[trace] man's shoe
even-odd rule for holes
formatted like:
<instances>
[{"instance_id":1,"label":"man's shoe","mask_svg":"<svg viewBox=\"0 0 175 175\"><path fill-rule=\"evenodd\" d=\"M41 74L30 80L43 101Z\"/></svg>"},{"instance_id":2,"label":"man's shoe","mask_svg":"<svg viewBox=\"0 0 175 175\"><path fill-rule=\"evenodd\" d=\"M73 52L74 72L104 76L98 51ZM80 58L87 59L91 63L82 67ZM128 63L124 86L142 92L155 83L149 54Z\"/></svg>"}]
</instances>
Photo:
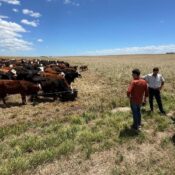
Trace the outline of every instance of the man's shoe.
<instances>
[{"instance_id":1,"label":"man's shoe","mask_svg":"<svg viewBox=\"0 0 175 175\"><path fill-rule=\"evenodd\" d=\"M131 125L131 129L136 131L140 131L139 127L137 127L133 125Z\"/></svg>"},{"instance_id":2,"label":"man's shoe","mask_svg":"<svg viewBox=\"0 0 175 175\"><path fill-rule=\"evenodd\" d=\"M166 115L166 112L165 111L161 111L162 116L163 115Z\"/></svg>"},{"instance_id":3,"label":"man's shoe","mask_svg":"<svg viewBox=\"0 0 175 175\"><path fill-rule=\"evenodd\" d=\"M149 113L153 113L155 111L151 110L148 110Z\"/></svg>"},{"instance_id":4,"label":"man's shoe","mask_svg":"<svg viewBox=\"0 0 175 175\"><path fill-rule=\"evenodd\" d=\"M140 125L137 130L138 131L140 132L142 129L142 127Z\"/></svg>"}]
</instances>

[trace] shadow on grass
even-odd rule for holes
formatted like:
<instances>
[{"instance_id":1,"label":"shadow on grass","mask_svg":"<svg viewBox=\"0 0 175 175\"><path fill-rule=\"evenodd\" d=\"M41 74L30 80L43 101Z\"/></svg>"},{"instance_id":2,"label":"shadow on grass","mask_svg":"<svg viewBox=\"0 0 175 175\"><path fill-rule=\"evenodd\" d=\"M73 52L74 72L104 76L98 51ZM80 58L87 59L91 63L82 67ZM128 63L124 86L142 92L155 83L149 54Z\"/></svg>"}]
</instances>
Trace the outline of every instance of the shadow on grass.
<instances>
[{"instance_id":1,"label":"shadow on grass","mask_svg":"<svg viewBox=\"0 0 175 175\"><path fill-rule=\"evenodd\" d=\"M45 103L57 101L52 99L54 98L45 97L43 98L38 98L34 100L34 102L41 103ZM29 100L30 102L30 99ZM57 98L57 100L58 100L58 99Z\"/></svg>"},{"instance_id":2,"label":"shadow on grass","mask_svg":"<svg viewBox=\"0 0 175 175\"><path fill-rule=\"evenodd\" d=\"M172 141L175 146L175 133L172 138Z\"/></svg>"},{"instance_id":3,"label":"shadow on grass","mask_svg":"<svg viewBox=\"0 0 175 175\"><path fill-rule=\"evenodd\" d=\"M150 110L146 110L145 108L141 108L141 112L146 115L148 116L152 116L153 114L154 113Z\"/></svg>"},{"instance_id":4,"label":"shadow on grass","mask_svg":"<svg viewBox=\"0 0 175 175\"><path fill-rule=\"evenodd\" d=\"M120 132L119 137L120 138L134 138L138 136L139 134L139 132L133 129L129 128L125 128Z\"/></svg>"},{"instance_id":5,"label":"shadow on grass","mask_svg":"<svg viewBox=\"0 0 175 175\"><path fill-rule=\"evenodd\" d=\"M171 117L171 119L173 122L174 125L175 123L175 117Z\"/></svg>"},{"instance_id":6,"label":"shadow on grass","mask_svg":"<svg viewBox=\"0 0 175 175\"><path fill-rule=\"evenodd\" d=\"M175 146L175 133L172 138L172 141ZM171 118L173 122L174 125L175 123L175 116L173 117L171 117Z\"/></svg>"}]
</instances>

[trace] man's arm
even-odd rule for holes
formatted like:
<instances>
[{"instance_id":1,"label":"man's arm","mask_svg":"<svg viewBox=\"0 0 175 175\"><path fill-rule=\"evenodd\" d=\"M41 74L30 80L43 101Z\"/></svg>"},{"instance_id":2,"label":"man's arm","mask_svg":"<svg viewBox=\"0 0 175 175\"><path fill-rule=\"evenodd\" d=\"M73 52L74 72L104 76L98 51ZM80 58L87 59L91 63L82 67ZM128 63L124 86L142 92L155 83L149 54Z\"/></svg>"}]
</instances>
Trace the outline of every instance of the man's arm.
<instances>
[{"instance_id":1,"label":"man's arm","mask_svg":"<svg viewBox=\"0 0 175 175\"><path fill-rule=\"evenodd\" d=\"M145 87L144 91L145 89L144 93L143 102L142 106L143 105L147 104L146 103L146 98L149 96L148 87L146 83Z\"/></svg>"},{"instance_id":2,"label":"man's arm","mask_svg":"<svg viewBox=\"0 0 175 175\"><path fill-rule=\"evenodd\" d=\"M133 90L134 86L134 84L135 83L131 82L128 88L127 93L127 97L130 98L131 98L131 94Z\"/></svg>"},{"instance_id":3,"label":"man's arm","mask_svg":"<svg viewBox=\"0 0 175 175\"><path fill-rule=\"evenodd\" d=\"M148 82L148 75L145 75L140 78L143 79Z\"/></svg>"},{"instance_id":4,"label":"man's arm","mask_svg":"<svg viewBox=\"0 0 175 175\"><path fill-rule=\"evenodd\" d=\"M163 87L165 83L165 80L163 76L161 74L161 87L159 89L161 90Z\"/></svg>"}]
</instances>

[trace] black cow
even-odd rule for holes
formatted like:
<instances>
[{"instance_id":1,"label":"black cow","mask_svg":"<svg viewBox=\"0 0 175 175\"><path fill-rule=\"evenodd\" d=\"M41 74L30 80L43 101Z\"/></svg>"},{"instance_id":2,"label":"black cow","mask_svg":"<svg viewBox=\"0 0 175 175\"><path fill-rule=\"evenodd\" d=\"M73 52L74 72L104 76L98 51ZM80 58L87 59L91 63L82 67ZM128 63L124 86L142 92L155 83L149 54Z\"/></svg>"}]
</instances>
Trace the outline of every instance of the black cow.
<instances>
[{"instance_id":1,"label":"black cow","mask_svg":"<svg viewBox=\"0 0 175 175\"><path fill-rule=\"evenodd\" d=\"M34 76L33 78L33 82L37 84L40 84L42 88L43 93L44 93L43 95L47 97L53 97L54 100L56 100L58 96L59 97L61 98L64 93L72 94L72 90L65 81L64 79L59 79L59 80L57 79L45 77L38 76Z\"/></svg>"}]
</instances>

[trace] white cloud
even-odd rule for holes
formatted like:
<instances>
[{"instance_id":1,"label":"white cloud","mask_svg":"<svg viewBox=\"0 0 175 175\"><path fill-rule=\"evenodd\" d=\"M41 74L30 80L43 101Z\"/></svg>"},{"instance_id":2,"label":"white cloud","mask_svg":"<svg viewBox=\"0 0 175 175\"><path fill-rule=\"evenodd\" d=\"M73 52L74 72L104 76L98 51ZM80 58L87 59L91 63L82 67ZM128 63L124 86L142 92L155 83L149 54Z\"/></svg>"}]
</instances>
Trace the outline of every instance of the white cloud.
<instances>
[{"instance_id":1,"label":"white cloud","mask_svg":"<svg viewBox=\"0 0 175 175\"><path fill-rule=\"evenodd\" d=\"M80 4L75 2L72 0L64 0L63 3L67 5L70 4L78 7L79 5L80 7Z\"/></svg>"},{"instance_id":2,"label":"white cloud","mask_svg":"<svg viewBox=\"0 0 175 175\"><path fill-rule=\"evenodd\" d=\"M98 50L92 51L88 51L84 54L89 55L115 55L132 54L156 54L170 52L175 52L175 44L170 44L168 45L153 45L141 47L134 47L120 48L110 49Z\"/></svg>"},{"instance_id":3,"label":"white cloud","mask_svg":"<svg viewBox=\"0 0 175 175\"><path fill-rule=\"evenodd\" d=\"M32 43L24 40L22 34L23 33L27 32L22 26L14 22L10 22L3 19L0 19L0 46L1 50L18 51L24 51L31 50L33 45Z\"/></svg>"},{"instance_id":4,"label":"white cloud","mask_svg":"<svg viewBox=\"0 0 175 175\"><path fill-rule=\"evenodd\" d=\"M79 3L75 3L75 4L78 8L80 5Z\"/></svg>"},{"instance_id":5,"label":"white cloud","mask_svg":"<svg viewBox=\"0 0 175 175\"><path fill-rule=\"evenodd\" d=\"M22 19L21 22L23 24L25 24L33 27L37 27L39 24L39 22L37 21L30 21L26 19Z\"/></svg>"},{"instance_id":6,"label":"white cloud","mask_svg":"<svg viewBox=\"0 0 175 175\"><path fill-rule=\"evenodd\" d=\"M8 16L0 15L0 19L8 19L9 17Z\"/></svg>"},{"instance_id":7,"label":"white cloud","mask_svg":"<svg viewBox=\"0 0 175 175\"><path fill-rule=\"evenodd\" d=\"M0 2L2 2L14 5L20 5L20 0L0 0Z\"/></svg>"},{"instance_id":8,"label":"white cloud","mask_svg":"<svg viewBox=\"0 0 175 175\"><path fill-rule=\"evenodd\" d=\"M64 4L69 4L73 2L70 0L64 0Z\"/></svg>"},{"instance_id":9,"label":"white cloud","mask_svg":"<svg viewBox=\"0 0 175 175\"><path fill-rule=\"evenodd\" d=\"M13 8L12 11L16 13L20 11L19 10L15 8Z\"/></svg>"},{"instance_id":10,"label":"white cloud","mask_svg":"<svg viewBox=\"0 0 175 175\"><path fill-rule=\"evenodd\" d=\"M39 12L35 12L31 10L27 9L24 9L22 10L23 14L28 15L32 17L37 18L41 17L41 14Z\"/></svg>"},{"instance_id":11,"label":"white cloud","mask_svg":"<svg viewBox=\"0 0 175 175\"><path fill-rule=\"evenodd\" d=\"M43 39L39 38L38 40L37 38L37 42L41 42L39 43L43 42Z\"/></svg>"},{"instance_id":12,"label":"white cloud","mask_svg":"<svg viewBox=\"0 0 175 175\"><path fill-rule=\"evenodd\" d=\"M1 8L2 4L0 1L0 6Z\"/></svg>"}]
</instances>

